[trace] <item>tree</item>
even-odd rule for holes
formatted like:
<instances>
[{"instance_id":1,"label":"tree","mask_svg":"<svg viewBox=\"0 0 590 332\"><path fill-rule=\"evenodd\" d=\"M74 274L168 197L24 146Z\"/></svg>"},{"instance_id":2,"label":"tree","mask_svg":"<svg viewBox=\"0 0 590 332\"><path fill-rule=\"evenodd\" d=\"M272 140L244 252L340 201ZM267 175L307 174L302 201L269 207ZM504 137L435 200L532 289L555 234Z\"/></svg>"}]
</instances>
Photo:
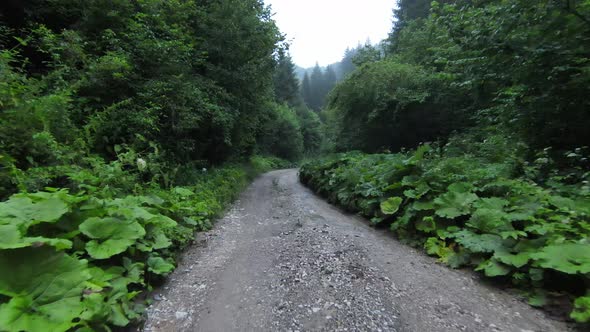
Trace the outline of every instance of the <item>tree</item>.
<instances>
[{"instance_id":1,"label":"tree","mask_svg":"<svg viewBox=\"0 0 590 332\"><path fill-rule=\"evenodd\" d=\"M334 66L327 66L324 75L322 90L322 94L321 107L324 107L328 95L332 90L336 84L337 80L336 73L333 67Z\"/></svg>"},{"instance_id":2,"label":"tree","mask_svg":"<svg viewBox=\"0 0 590 332\"><path fill-rule=\"evenodd\" d=\"M272 103L267 106L268 116L263 126L263 130L259 139L261 152L265 154L269 154L293 161L299 159L304 151L304 140L300 120L295 110L285 105L281 105Z\"/></svg>"},{"instance_id":3,"label":"tree","mask_svg":"<svg viewBox=\"0 0 590 332\"><path fill-rule=\"evenodd\" d=\"M324 75L324 82L326 87L325 89L328 93L334 87L337 81L336 73L333 66L327 66Z\"/></svg>"},{"instance_id":4,"label":"tree","mask_svg":"<svg viewBox=\"0 0 590 332\"><path fill-rule=\"evenodd\" d=\"M318 153L322 144L324 137L322 130L322 123L317 113L312 111L301 104L296 110L301 126L301 131L303 139L304 151L306 155L314 155Z\"/></svg>"},{"instance_id":5,"label":"tree","mask_svg":"<svg viewBox=\"0 0 590 332\"><path fill-rule=\"evenodd\" d=\"M322 105L323 96L324 76L322 71L317 62L310 76L310 81L311 93L309 103L309 107L313 110L317 112L321 109Z\"/></svg>"},{"instance_id":6,"label":"tree","mask_svg":"<svg viewBox=\"0 0 590 332\"><path fill-rule=\"evenodd\" d=\"M356 53L356 49L353 49L347 48L341 61L340 66L340 71L339 80L343 79L356 68L356 66L353 62L353 59Z\"/></svg>"},{"instance_id":7,"label":"tree","mask_svg":"<svg viewBox=\"0 0 590 332\"><path fill-rule=\"evenodd\" d=\"M368 43L363 46L357 49L352 61L356 67L360 67L365 63L375 62L381 60L383 57L383 53L379 46L374 46Z\"/></svg>"},{"instance_id":8,"label":"tree","mask_svg":"<svg viewBox=\"0 0 590 332\"><path fill-rule=\"evenodd\" d=\"M395 9L393 14L395 23L388 39L389 41L390 52L395 52L397 46L399 34L410 22L428 17L433 1L429 0L398 0L397 8ZM443 4L458 1L456 0L439 0L436 2Z\"/></svg>"},{"instance_id":9,"label":"tree","mask_svg":"<svg viewBox=\"0 0 590 332\"><path fill-rule=\"evenodd\" d=\"M330 124L334 137L330 138L335 142L337 150L362 150L368 152L378 152L384 149L398 151L404 148L413 148L424 142L447 136L454 130L463 126L462 118L457 116L453 107L456 94L450 86L450 82L418 66L399 63L394 58L366 64L359 68L333 90L328 103L330 112L329 117L334 122Z\"/></svg>"},{"instance_id":10,"label":"tree","mask_svg":"<svg viewBox=\"0 0 590 332\"><path fill-rule=\"evenodd\" d=\"M338 79L336 71L332 65L328 66L323 71L316 62L315 66L312 70L311 76L306 75L305 73L302 85L302 93L305 103L308 107L316 112L318 112L325 106L326 98L329 93L335 86Z\"/></svg>"},{"instance_id":11,"label":"tree","mask_svg":"<svg viewBox=\"0 0 590 332\"><path fill-rule=\"evenodd\" d=\"M143 1L135 3L123 0L54 0L48 1L2 1L0 13L7 16L15 14L19 19L2 19L2 31L8 31L7 44L3 51L13 49L26 61L13 61L12 65L24 69L27 75L46 77L48 82L41 84L40 91L67 91L66 119L79 128L84 127L86 144L92 152L111 158L116 158L115 146L125 145L144 150L149 142L156 145L171 159L178 161L205 160L216 163L253 152L263 113L261 109L273 96L273 79L276 63L275 55L282 38L267 7L259 0L171 1ZM111 11L105 16L106 7Z\"/></svg>"},{"instance_id":12,"label":"tree","mask_svg":"<svg viewBox=\"0 0 590 332\"><path fill-rule=\"evenodd\" d=\"M276 99L280 103L286 103L290 106L294 106L300 102L299 91L299 85L295 73L295 66L290 56L286 51L281 49L279 52L277 62L277 66L274 77L274 90Z\"/></svg>"},{"instance_id":13,"label":"tree","mask_svg":"<svg viewBox=\"0 0 590 332\"><path fill-rule=\"evenodd\" d=\"M304 102L307 107L310 107L312 95L311 85L309 76L307 72L305 72L302 82L301 87L301 92L302 98Z\"/></svg>"}]
</instances>

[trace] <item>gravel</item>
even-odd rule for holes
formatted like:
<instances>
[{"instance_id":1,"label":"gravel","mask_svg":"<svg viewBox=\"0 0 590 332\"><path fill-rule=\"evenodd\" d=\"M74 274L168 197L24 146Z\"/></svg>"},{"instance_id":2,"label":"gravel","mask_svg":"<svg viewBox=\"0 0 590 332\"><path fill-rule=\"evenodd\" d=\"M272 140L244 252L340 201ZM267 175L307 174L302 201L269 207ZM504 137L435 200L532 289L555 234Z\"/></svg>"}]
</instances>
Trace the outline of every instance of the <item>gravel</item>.
<instances>
[{"instance_id":1,"label":"gravel","mask_svg":"<svg viewBox=\"0 0 590 332\"><path fill-rule=\"evenodd\" d=\"M268 173L255 180L212 231L199 234L196 245L186 251L177 270L172 274L165 286L158 290L144 326L143 331L415 331L509 331L521 332L570 331L565 323L553 320L529 306L513 294L487 285L473 272L449 269L419 251L399 243L388 232L372 229L364 219L349 215L326 203L300 184L297 179L297 170L283 170Z\"/></svg>"}]
</instances>

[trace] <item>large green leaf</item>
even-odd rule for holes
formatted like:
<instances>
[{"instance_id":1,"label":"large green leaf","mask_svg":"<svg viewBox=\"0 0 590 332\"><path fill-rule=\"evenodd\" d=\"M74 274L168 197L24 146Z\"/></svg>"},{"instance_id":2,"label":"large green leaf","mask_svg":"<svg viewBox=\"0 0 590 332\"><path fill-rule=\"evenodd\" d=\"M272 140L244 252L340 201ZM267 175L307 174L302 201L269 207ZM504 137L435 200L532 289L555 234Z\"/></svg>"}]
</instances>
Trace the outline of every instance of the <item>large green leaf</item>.
<instances>
[{"instance_id":1,"label":"large green leaf","mask_svg":"<svg viewBox=\"0 0 590 332\"><path fill-rule=\"evenodd\" d=\"M195 194L194 192L188 189L181 187L175 187L173 190L174 192L182 197L186 197L191 196Z\"/></svg>"},{"instance_id":2,"label":"large green leaf","mask_svg":"<svg viewBox=\"0 0 590 332\"><path fill-rule=\"evenodd\" d=\"M469 191L470 186L462 183L458 183L450 186L449 185L448 192L436 198L434 202L436 210L436 214L442 217L452 219L460 216L469 214L471 211L471 206L478 198L477 196Z\"/></svg>"},{"instance_id":3,"label":"large green leaf","mask_svg":"<svg viewBox=\"0 0 590 332\"><path fill-rule=\"evenodd\" d=\"M105 270L98 268L91 269L92 276L92 280L101 291L100 293L90 293L86 295L84 301L87 307L81 318L88 321L109 323L118 326L124 326L128 325L131 319L138 318L142 308L133 304L132 299L140 292L130 292L128 285L133 283L143 285L143 280L142 275L144 268L144 263L132 263L128 258L124 258L123 263L126 267L115 266Z\"/></svg>"},{"instance_id":4,"label":"large green leaf","mask_svg":"<svg viewBox=\"0 0 590 332\"><path fill-rule=\"evenodd\" d=\"M10 301L0 305L0 325L10 331L65 331L77 325L74 320L79 317L85 308L81 298L87 281L91 277L86 266L86 261L76 259L65 254L56 252L51 248L28 248L13 250L0 250L0 270L4 272L0 277L0 294L11 297Z\"/></svg>"},{"instance_id":5,"label":"large green leaf","mask_svg":"<svg viewBox=\"0 0 590 332\"><path fill-rule=\"evenodd\" d=\"M9 200L0 203L0 224L8 224L17 225L23 228L42 222L56 222L65 214L69 211L68 204L59 198L51 196L38 198L34 201L29 197L21 194L12 196Z\"/></svg>"},{"instance_id":6,"label":"large green leaf","mask_svg":"<svg viewBox=\"0 0 590 332\"><path fill-rule=\"evenodd\" d=\"M434 202L432 201L423 201L425 202L419 201L414 201L414 202L412 205L412 209L417 210L415 211L420 211L433 210L434 208Z\"/></svg>"},{"instance_id":7,"label":"large green leaf","mask_svg":"<svg viewBox=\"0 0 590 332\"><path fill-rule=\"evenodd\" d=\"M513 230L512 224L506 219L506 214L502 210L486 208L478 208L471 216L471 217L467 223L467 225L478 230L479 231L485 233L491 233L498 234L505 231Z\"/></svg>"},{"instance_id":8,"label":"large green leaf","mask_svg":"<svg viewBox=\"0 0 590 332\"><path fill-rule=\"evenodd\" d=\"M481 209L502 210L504 210L502 209L510 203L507 200L495 197L490 197L492 198L482 198L475 202L474 203L474 207Z\"/></svg>"},{"instance_id":9,"label":"large green leaf","mask_svg":"<svg viewBox=\"0 0 590 332\"><path fill-rule=\"evenodd\" d=\"M418 147L411 157L403 161L404 166L405 165L414 165L418 163L419 161L423 160L425 154L431 151L432 149L429 144L425 144Z\"/></svg>"},{"instance_id":10,"label":"large green leaf","mask_svg":"<svg viewBox=\"0 0 590 332\"><path fill-rule=\"evenodd\" d=\"M161 214L155 214L150 218L145 220L144 224L152 224L159 228L159 229L170 228L177 226L177 222L170 218Z\"/></svg>"},{"instance_id":11,"label":"large green leaf","mask_svg":"<svg viewBox=\"0 0 590 332\"><path fill-rule=\"evenodd\" d=\"M493 259L485 261L478 266L475 270L478 271L484 271L485 275L489 277L503 276L508 275L511 271L510 267L499 262Z\"/></svg>"},{"instance_id":12,"label":"large green leaf","mask_svg":"<svg viewBox=\"0 0 590 332\"><path fill-rule=\"evenodd\" d=\"M581 274L590 273L590 244L570 243L565 243L563 244L557 244L548 246L543 248L538 252L530 255L536 262L540 266L544 268L548 268L570 274L574 274L581 273Z\"/></svg>"},{"instance_id":13,"label":"large green leaf","mask_svg":"<svg viewBox=\"0 0 590 332\"><path fill-rule=\"evenodd\" d=\"M424 247L429 255L434 255L440 257L439 261L448 265L453 268L457 268L469 262L469 254L462 251L457 252L451 247L447 246L445 242L435 237L431 237L425 242Z\"/></svg>"},{"instance_id":14,"label":"large green leaf","mask_svg":"<svg viewBox=\"0 0 590 332\"><path fill-rule=\"evenodd\" d=\"M439 257L443 258L453 252L452 248L447 247L445 242L435 237L431 237L425 242L424 247L426 251L429 255L435 255Z\"/></svg>"},{"instance_id":15,"label":"large green leaf","mask_svg":"<svg viewBox=\"0 0 590 332\"><path fill-rule=\"evenodd\" d=\"M419 199L431 190L431 188L426 183L422 182L419 182L415 188L406 190L404 191L404 195L409 198L415 199Z\"/></svg>"},{"instance_id":16,"label":"large green leaf","mask_svg":"<svg viewBox=\"0 0 590 332\"><path fill-rule=\"evenodd\" d=\"M436 230L436 224L433 216L428 216L426 217L425 217L420 220L416 221L415 226L417 230L425 232L431 232L435 230Z\"/></svg>"},{"instance_id":17,"label":"large green leaf","mask_svg":"<svg viewBox=\"0 0 590 332\"><path fill-rule=\"evenodd\" d=\"M570 317L580 323L586 323L590 322L590 296L583 296L585 297L580 297L575 300L574 304L575 308L573 312L571 313Z\"/></svg>"},{"instance_id":18,"label":"large green leaf","mask_svg":"<svg viewBox=\"0 0 590 332\"><path fill-rule=\"evenodd\" d=\"M148 252L154 250L162 249L170 247L172 245L172 241L166 236L161 228L156 226L148 225L146 235L137 245L137 248L142 251Z\"/></svg>"},{"instance_id":19,"label":"large green leaf","mask_svg":"<svg viewBox=\"0 0 590 332\"><path fill-rule=\"evenodd\" d=\"M392 197L382 202L380 206L383 213L389 215L395 214L399 209L400 205L402 204L403 200L401 197Z\"/></svg>"},{"instance_id":20,"label":"large green leaf","mask_svg":"<svg viewBox=\"0 0 590 332\"><path fill-rule=\"evenodd\" d=\"M123 252L146 234L145 230L138 222L130 220L123 220L111 217L103 218L98 218L94 217L88 219L79 226L81 232L92 239L86 245L86 250L90 256L96 259L106 259Z\"/></svg>"},{"instance_id":21,"label":"large green leaf","mask_svg":"<svg viewBox=\"0 0 590 332\"><path fill-rule=\"evenodd\" d=\"M517 254L512 254L506 251L499 250L501 251L496 251L493 257L500 262L509 265L519 268L526 265L531 259L530 254L526 252L521 252Z\"/></svg>"},{"instance_id":22,"label":"large green leaf","mask_svg":"<svg viewBox=\"0 0 590 332\"><path fill-rule=\"evenodd\" d=\"M500 236L491 234L477 234L467 230L461 230L454 235L457 242L466 249L472 252L477 253L490 253L501 250L503 247L503 240Z\"/></svg>"},{"instance_id":23,"label":"large green leaf","mask_svg":"<svg viewBox=\"0 0 590 332\"><path fill-rule=\"evenodd\" d=\"M23 235L19 228L15 225L0 225L0 249L15 249L33 246L38 247L44 245L49 245L61 250L64 249L68 249L72 247L72 242L65 239L38 237L27 237Z\"/></svg>"},{"instance_id":24,"label":"large green leaf","mask_svg":"<svg viewBox=\"0 0 590 332\"><path fill-rule=\"evenodd\" d=\"M153 256L155 257L149 257L147 262L148 268L148 270L154 273L162 275L166 275L173 271L175 267L174 266L174 265L165 260L161 257Z\"/></svg>"}]
</instances>

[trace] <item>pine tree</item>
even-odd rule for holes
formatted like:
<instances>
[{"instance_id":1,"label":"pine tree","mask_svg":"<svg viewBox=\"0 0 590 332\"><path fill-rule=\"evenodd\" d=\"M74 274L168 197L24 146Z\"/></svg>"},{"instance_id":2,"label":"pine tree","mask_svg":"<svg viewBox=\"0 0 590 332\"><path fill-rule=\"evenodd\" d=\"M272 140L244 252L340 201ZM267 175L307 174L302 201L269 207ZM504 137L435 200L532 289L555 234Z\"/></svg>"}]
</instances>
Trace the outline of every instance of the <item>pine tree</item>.
<instances>
[{"instance_id":1,"label":"pine tree","mask_svg":"<svg viewBox=\"0 0 590 332\"><path fill-rule=\"evenodd\" d=\"M299 87L295 73L295 66L289 54L284 50L279 50L278 62L274 77L274 84L275 96L278 102L282 103L286 103L291 106L296 105L299 101L299 92L298 94Z\"/></svg>"},{"instance_id":2,"label":"pine tree","mask_svg":"<svg viewBox=\"0 0 590 332\"><path fill-rule=\"evenodd\" d=\"M305 72L302 82L301 87L301 95L304 102L307 106L307 107L311 107L312 97L311 93L312 93L311 87L310 80L309 76L307 72Z\"/></svg>"},{"instance_id":3,"label":"pine tree","mask_svg":"<svg viewBox=\"0 0 590 332\"><path fill-rule=\"evenodd\" d=\"M311 94L310 102L309 107L317 112L321 109L322 105L323 94L324 76L322 71L317 62L312 71L310 78Z\"/></svg>"},{"instance_id":4,"label":"pine tree","mask_svg":"<svg viewBox=\"0 0 590 332\"><path fill-rule=\"evenodd\" d=\"M333 67L334 66L328 66L325 71L324 75L322 97L322 107L324 106L327 100L328 95L335 86L337 81L336 73Z\"/></svg>"},{"instance_id":5,"label":"pine tree","mask_svg":"<svg viewBox=\"0 0 590 332\"><path fill-rule=\"evenodd\" d=\"M328 92L333 88L336 83L337 80L336 73L333 66L328 66L325 71L324 76L324 80L326 89Z\"/></svg>"},{"instance_id":6,"label":"pine tree","mask_svg":"<svg viewBox=\"0 0 590 332\"><path fill-rule=\"evenodd\" d=\"M353 59L356 52L355 49L353 49L347 48L340 64L340 75L337 79L342 79L344 78L356 68L355 64L353 63Z\"/></svg>"}]
</instances>

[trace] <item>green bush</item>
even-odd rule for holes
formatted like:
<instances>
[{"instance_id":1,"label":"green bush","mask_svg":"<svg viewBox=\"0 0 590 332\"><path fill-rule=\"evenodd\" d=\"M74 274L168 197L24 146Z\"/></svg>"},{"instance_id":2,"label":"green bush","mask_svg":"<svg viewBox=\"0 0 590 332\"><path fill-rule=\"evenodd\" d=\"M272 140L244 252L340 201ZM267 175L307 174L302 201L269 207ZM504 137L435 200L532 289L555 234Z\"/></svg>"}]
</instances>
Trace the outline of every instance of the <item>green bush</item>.
<instances>
[{"instance_id":1,"label":"green bush","mask_svg":"<svg viewBox=\"0 0 590 332\"><path fill-rule=\"evenodd\" d=\"M431 73L421 66L402 63L393 58L381 61L367 63L361 66L336 87L331 93L327 112L335 149L339 151L357 149L369 152L377 152L385 150L398 151L403 148L414 148L422 142L431 141L450 134L452 130L460 128L468 119L454 111L457 92L449 85L452 81L448 75Z\"/></svg>"},{"instance_id":2,"label":"green bush","mask_svg":"<svg viewBox=\"0 0 590 332\"><path fill-rule=\"evenodd\" d=\"M14 194L0 205L0 269L14 272L0 276L0 326L10 331L65 331L75 328L89 328L93 330L109 330L109 326L124 326L140 320L144 307L139 295L174 270L176 254L194 240L194 232L210 229L213 221L257 173L285 165L285 161L275 158L253 157L251 163L211 169L191 169L189 183L179 181L167 188L155 182L140 185L141 177L158 170L158 166L138 157L133 151L120 150L118 160L107 164L99 158L86 159L87 168L74 165L52 170L45 168L31 168L27 174L38 172L40 179L66 174L70 189L47 188L43 191ZM53 282L59 276L60 283Z\"/></svg>"},{"instance_id":3,"label":"green bush","mask_svg":"<svg viewBox=\"0 0 590 332\"><path fill-rule=\"evenodd\" d=\"M304 151L305 155L315 155L320 152L320 149L324 140L323 125L318 114L304 106L301 105L295 108L297 114L299 118L303 141Z\"/></svg>"},{"instance_id":4,"label":"green bush","mask_svg":"<svg viewBox=\"0 0 590 332\"><path fill-rule=\"evenodd\" d=\"M590 194L588 186L589 173L583 173L570 184L564 181L575 168L555 174L541 184L526 175L536 173L538 167L524 162L522 149L516 144L507 145L510 139L498 134L479 141L473 136L454 137L443 147L424 145L413 151L405 153L368 155L357 153L340 154L303 165L300 173L301 181L334 202L371 219L374 224L387 224L401 241L424 248L428 254L439 257L440 261L452 267L470 266L488 276L510 281L526 290L533 305L543 305L546 301L547 289L569 292L578 297L571 317L580 322L587 322L590 314L587 298L590 270ZM587 161L581 153L569 152L570 156ZM497 150L504 144L507 150ZM537 160L544 164L550 160Z\"/></svg>"},{"instance_id":5,"label":"green bush","mask_svg":"<svg viewBox=\"0 0 590 332\"><path fill-rule=\"evenodd\" d=\"M302 155L304 151L304 142L300 122L295 111L287 106L283 105L271 104L270 107L269 117L264 125L260 140L260 149L263 154L268 154L292 161L298 160Z\"/></svg>"}]
</instances>

